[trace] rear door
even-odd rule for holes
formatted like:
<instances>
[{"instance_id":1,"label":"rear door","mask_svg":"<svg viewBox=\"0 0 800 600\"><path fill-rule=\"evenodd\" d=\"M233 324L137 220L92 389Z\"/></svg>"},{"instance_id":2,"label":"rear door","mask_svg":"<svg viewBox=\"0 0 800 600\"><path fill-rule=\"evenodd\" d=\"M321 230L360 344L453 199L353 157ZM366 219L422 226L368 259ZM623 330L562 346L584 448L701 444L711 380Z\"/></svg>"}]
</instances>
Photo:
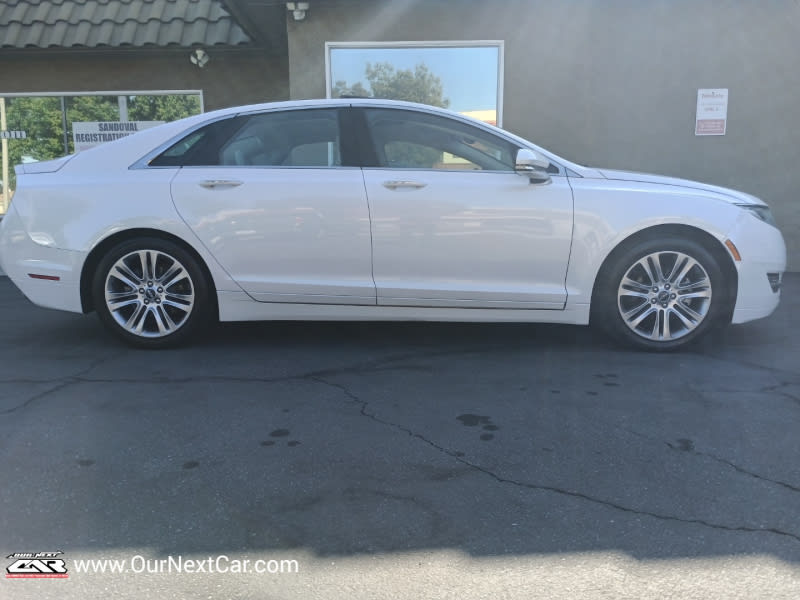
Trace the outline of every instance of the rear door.
<instances>
[{"instance_id":1,"label":"rear door","mask_svg":"<svg viewBox=\"0 0 800 600\"><path fill-rule=\"evenodd\" d=\"M236 117L227 123L207 125L206 139L185 139L196 150L187 150L177 145L173 153L186 156L171 186L174 203L182 217L235 281L256 300L270 302L376 304L376 294L371 272L371 246L369 212L361 170L343 147L342 134L348 114L346 108L310 108L272 111Z\"/></svg>"}]
</instances>

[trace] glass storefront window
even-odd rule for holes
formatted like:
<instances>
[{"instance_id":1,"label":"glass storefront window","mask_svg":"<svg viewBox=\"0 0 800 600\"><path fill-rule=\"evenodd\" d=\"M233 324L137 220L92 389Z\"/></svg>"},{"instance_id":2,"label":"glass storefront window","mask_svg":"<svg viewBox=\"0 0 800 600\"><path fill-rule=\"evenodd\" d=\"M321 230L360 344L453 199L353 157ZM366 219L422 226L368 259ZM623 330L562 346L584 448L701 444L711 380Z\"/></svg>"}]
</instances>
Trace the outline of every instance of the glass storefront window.
<instances>
[{"instance_id":1,"label":"glass storefront window","mask_svg":"<svg viewBox=\"0 0 800 600\"><path fill-rule=\"evenodd\" d=\"M200 95L181 95L171 94L158 96L148 95L131 95L126 97L128 116L130 121L173 121L202 112Z\"/></svg>"},{"instance_id":2,"label":"glass storefront window","mask_svg":"<svg viewBox=\"0 0 800 600\"><path fill-rule=\"evenodd\" d=\"M164 92L157 91L108 93L98 94L88 92L56 95L0 94L0 107L4 120L0 129L10 132L23 132L25 136L2 140L2 171L0 175L0 215L5 211L15 188L14 165L27 162L49 160L73 153L119 136L94 135L90 132L105 128L97 124L137 122L139 129L160 123L175 120L203 112L202 91L186 91Z\"/></svg>"},{"instance_id":3,"label":"glass storefront window","mask_svg":"<svg viewBox=\"0 0 800 600\"><path fill-rule=\"evenodd\" d=\"M502 121L503 43L499 41L475 41L471 42L436 42L344 43L330 42L326 44L327 78L327 97L360 96L406 100L448 108L490 123L500 126Z\"/></svg>"}]
</instances>

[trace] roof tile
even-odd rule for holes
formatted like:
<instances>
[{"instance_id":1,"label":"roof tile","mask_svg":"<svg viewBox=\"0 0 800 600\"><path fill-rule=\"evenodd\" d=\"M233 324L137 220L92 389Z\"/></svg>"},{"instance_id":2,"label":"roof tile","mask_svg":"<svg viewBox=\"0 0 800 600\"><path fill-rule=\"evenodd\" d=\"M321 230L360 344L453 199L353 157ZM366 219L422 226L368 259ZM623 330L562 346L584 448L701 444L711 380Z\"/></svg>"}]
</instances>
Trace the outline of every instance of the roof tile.
<instances>
[{"instance_id":1,"label":"roof tile","mask_svg":"<svg viewBox=\"0 0 800 600\"><path fill-rule=\"evenodd\" d=\"M225 9L220 0L4 0L0 5L0 48L15 48L161 46L237 46L250 44L250 38Z\"/></svg>"}]
</instances>

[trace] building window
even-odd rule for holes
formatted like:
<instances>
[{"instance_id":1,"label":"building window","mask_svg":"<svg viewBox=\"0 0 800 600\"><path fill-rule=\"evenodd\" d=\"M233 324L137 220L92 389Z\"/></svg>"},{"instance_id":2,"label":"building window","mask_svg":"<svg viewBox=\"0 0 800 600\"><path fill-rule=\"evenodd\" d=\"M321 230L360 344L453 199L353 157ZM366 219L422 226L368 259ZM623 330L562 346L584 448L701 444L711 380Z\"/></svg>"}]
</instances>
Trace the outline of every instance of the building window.
<instances>
[{"instance_id":1,"label":"building window","mask_svg":"<svg viewBox=\"0 0 800 600\"><path fill-rule=\"evenodd\" d=\"M2 141L2 173L0 181L0 213L5 211L15 186L14 165L21 163L54 159L133 133L138 130L203 112L202 92L198 90L181 90L177 91L111 92L82 92L55 94L0 94L0 117L2 129L17 136Z\"/></svg>"},{"instance_id":2,"label":"building window","mask_svg":"<svg viewBox=\"0 0 800 600\"><path fill-rule=\"evenodd\" d=\"M346 43L330 42L326 44L326 80L328 98L359 96L405 100L444 107L498 126L502 126L503 41L469 41L465 42L436 42Z\"/></svg>"}]
</instances>

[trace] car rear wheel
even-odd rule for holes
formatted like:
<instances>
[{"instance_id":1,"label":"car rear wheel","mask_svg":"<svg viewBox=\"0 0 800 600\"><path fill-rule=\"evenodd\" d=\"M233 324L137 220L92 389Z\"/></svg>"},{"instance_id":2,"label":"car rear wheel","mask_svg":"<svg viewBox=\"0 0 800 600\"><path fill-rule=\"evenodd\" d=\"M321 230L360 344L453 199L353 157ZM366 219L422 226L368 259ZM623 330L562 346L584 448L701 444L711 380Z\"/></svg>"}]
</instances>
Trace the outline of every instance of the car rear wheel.
<instances>
[{"instance_id":1,"label":"car rear wheel","mask_svg":"<svg viewBox=\"0 0 800 600\"><path fill-rule=\"evenodd\" d=\"M121 243L115 247L101 260L93 280L93 301L99 316L107 327L129 344L149 348L166 347L181 343L196 333L208 312L208 287L203 273L194 257L175 243L156 238L144 238Z\"/></svg>"},{"instance_id":2,"label":"car rear wheel","mask_svg":"<svg viewBox=\"0 0 800 600\"><path fill-rule=\"evenodd\" d=\"M599 288L597 317L601 324L615 336L632 345L649 350L669 350L678 348L698 338L720 321L725 302L722 272L716 259L701 245L691 240L675 238L644 241L621 253L614 261L609 270L599 276L604 277Z\"/></svg>"}]
</instances>

